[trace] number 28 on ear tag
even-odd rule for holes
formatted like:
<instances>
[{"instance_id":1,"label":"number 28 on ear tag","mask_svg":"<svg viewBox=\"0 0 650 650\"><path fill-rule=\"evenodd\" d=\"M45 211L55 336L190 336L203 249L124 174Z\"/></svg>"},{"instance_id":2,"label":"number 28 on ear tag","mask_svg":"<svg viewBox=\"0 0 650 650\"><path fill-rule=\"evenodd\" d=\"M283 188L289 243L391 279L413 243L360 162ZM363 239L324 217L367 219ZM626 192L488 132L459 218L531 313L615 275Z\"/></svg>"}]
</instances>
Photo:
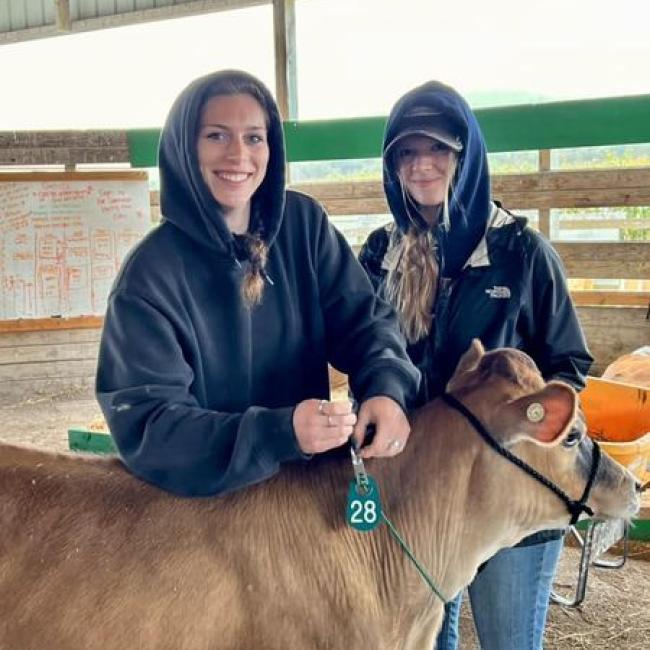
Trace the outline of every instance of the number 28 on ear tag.
<instances>
[{"instance_id":1,"label":"number 28 on ear tag","mask_svg":"<svg viewBox=\"0 0 650 650\"><path fill-rule=\"evenodd\" d=\"M378 486L373 478L369 476L367 477L368 485L366 491L360 490L355 481L351 481L348 496L346 512L347 523L353 528L359 531L368 532L374 530L381 522L381 504Z\"/></svg>"}]
</instances>

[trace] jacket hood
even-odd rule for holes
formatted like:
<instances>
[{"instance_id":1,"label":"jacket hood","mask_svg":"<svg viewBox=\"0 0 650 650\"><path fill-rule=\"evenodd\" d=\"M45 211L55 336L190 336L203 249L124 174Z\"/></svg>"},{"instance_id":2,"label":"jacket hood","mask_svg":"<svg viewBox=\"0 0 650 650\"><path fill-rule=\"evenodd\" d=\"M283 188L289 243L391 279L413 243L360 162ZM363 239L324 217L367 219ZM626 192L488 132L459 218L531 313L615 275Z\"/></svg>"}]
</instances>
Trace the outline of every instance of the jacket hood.
<instances>
[{"instance_id":1,"label":"jacket hood","mask_svg":"<svg viewBox=\"0 0 650 650\"><path fill-rule=\"evenodd\" d=\"M458 137L462 145L449 202L450 229L438 228L441 269L443 275L452 277L458 274L484 234L490 214L490 185L486 146L478 122L466 101L452 88L436 81L430 81L412 90L399 99L391 111L385 129L383 145L383 179L385 192L392 214L399 229L405 233L411 223L391 153L387 151L397 135L409 125L412 114L435 114L437 122L444 121L448 130Z\"/></svg>"},{"instance_id":2,"label":"jacket hood","mask_svg":"<svg viewBox=\"0 0 650 650\"><path fill-rule=\"evenodd\" d=\"M243 84L254 87L268 116L268 140L270 155L265 178L252 198L250 232L260 232L262 238L270 247L281 225L285 199L285 159L282 123L276 103L268 89L254 77L241 71L225 70L194 80L175 100L163 128L159 147L160 201L163 219L172 223L195 240L229 256L236 256L235 239L226 224L221 206L213 197L201 174L198 161L197 144L201 113L206 102L215 95L233 95L233 89Z\"/></svg>"}]
</instances>

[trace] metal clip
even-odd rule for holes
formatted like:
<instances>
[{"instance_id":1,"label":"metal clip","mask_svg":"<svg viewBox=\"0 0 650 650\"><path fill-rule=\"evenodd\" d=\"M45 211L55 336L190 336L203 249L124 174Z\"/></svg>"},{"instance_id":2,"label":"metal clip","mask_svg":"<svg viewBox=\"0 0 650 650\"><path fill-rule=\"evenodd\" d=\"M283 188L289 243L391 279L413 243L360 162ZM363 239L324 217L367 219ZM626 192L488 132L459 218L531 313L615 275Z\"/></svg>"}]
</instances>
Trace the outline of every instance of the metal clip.
<instances>
[{"instance_id":1,"label":"metal clip","mask_svg":"<svg viewBox=\"0 0 650 650\"><path fill-rule=\"evenodd\" d=\"M353 444L351 444L350 449L352 463L357 489L360 494L367 494L369 490L368 476L365 470L363 460L356 452Z\"/></svg>"}]
</instances>

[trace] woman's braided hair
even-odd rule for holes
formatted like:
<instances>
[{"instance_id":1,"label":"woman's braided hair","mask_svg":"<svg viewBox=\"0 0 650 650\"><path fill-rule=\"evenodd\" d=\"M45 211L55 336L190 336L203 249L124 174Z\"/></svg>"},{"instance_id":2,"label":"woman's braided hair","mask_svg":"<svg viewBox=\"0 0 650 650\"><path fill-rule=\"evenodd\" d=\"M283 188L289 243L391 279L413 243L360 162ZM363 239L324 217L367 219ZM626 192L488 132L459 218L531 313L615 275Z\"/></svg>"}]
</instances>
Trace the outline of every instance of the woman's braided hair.
<instances>
[{"instance_id":1,"label":"woman's braided hair","mask_svg":"<svg viewBox=\"0 0 650 650\"><path fill-rule=\"evenodd\" d=\"M266 264L268 252L268 247L259 232L254 234L245 234L243 238L247 251L250 265L243 279L241 290L246 306L253 307L261 302L264 286L264 281L265 275L264 268Z\"/></svg>"},{"instance_id":2,"label":"woman's braided hair","mask_svg":"<svg viewBox=\"0 0 650 650\"><path fill-rule=\"evenodd\" d=\"M397 311L403 333L409 343L416 343L430 332L432 324L434 304L437 296L439 267L433 232L419 212L417 204L409 194L400 178L405 209L410 221L407 231L397 241L394 253L397 261L388 271L385 290L387 298ZM449 195L453 188L453 179L457 169L457 159L454 157L449 166L445 199L438 212L439 227L450 228ZM411 209L415 210L418 214L413 216Z\"/></svg>"},{"instance_id":3,"label":"woman's braided hair","mask_svg":"<svg viewBox=\"0 0 650 650\"><path fill-rule=\"evenodd\" d=\"M431 230L421 230L412 224L398 243L398 262L388 273L386 281L386 296L398 313L402 330L409 343L414 343L428 334L431 328L433 307L436 296L439 269L435 253Z\"/></svg>"}]
</instances>

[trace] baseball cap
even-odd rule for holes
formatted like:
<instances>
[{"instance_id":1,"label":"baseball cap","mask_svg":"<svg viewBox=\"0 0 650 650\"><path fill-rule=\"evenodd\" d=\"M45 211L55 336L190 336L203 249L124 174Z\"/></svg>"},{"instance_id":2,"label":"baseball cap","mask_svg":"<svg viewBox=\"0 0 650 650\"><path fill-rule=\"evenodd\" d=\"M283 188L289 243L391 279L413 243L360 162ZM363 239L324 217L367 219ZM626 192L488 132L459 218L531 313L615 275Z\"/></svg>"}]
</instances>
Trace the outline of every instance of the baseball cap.
<instances>
[{"instance_id":1,"label":"baseball cap","mask_svg":"<svg viewBox=\"0 0 650 650\"><path fill-rule=\"evenodd\" d=\"M458 153L464 148L459 136L455 133L452 125L442 112L426 107L413 107L404 114L400 121L400 126L396 134L385 148L386 154L400 140L410 135L420 135L432 138L444 144L454 151Z\"/></svg>"}]
</instances>

